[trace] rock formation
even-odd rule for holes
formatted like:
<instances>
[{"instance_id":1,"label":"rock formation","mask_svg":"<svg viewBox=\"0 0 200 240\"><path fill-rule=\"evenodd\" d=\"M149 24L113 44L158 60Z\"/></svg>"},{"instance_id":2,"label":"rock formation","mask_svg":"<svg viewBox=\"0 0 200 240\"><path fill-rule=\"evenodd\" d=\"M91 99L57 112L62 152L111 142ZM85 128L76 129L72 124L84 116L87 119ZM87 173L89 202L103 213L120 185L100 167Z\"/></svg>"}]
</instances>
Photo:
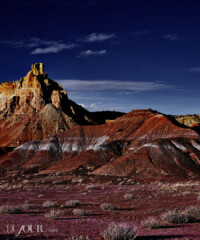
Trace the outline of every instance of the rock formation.
<instances>
[{"instance_id":1,"label":"rock formation","mask_svg":"<svg viewBox=\"0 0 200 240\"><path fill-rule=\"evenodd\" d=\"M187 126L191 126L195 124L200 124L200 115L198 114L188 114L184 115L177 115L173 116L178 122Z\"/></svg>"},{"instance_id":2,"label":"rock formation","mask_svg":"<svg viewBox=\"0 0 200 240\"><path fill-rule=\"evenodd\" d=\"M170 116L166 116L162 114L148 109L133 111L125 115L117 112L90 112L69 99L65 90L57 83L50 79L44 71L44 64L33 64L31 69L26 76L15 82L3 82L0 86L0 169L11 168L24 169L44 174L61 171L72 172L81 169L88 174L99 175L122 176L154 176L200 177L200 128L198 123L191 128L178 123L175 119L182 123L182 119ZM194 123L193 118L187 121L188 126Z\"/></svg>"},{"instance_id":3,"label":"rock formation","mask_svg":"<svg viewBox=\"0 0 200 240\"><path fill-rule=\"evenodd\" d=\"M3 82L0 86L0 147L16 147L28 141L43 139L57 132L66 130L78 125L83 125L104 123L106 118L103 113L100 117L96 117L95 113L91 113L79 105L69 99L65 90L56 82L48 78L48 74L44 73L44 63L37 63L32 65L32 69L28 72L26 76L17 81L11 82ZM121 113L113 113L111 118L115 118L122 115Z\"/></svg>"},{"instance_id":4,"label":"rock formation","mask_svg":"<svg viewBox=\"0 0 200 240\"><path fill-rule=\"evenodd\" d=\"M125 176L152 177L160 176L191 177L200 176L200 137L198 133L192 129L179 124L171 118L157 112L148 110L139 110L133 111L113 121L108 121L105 125L89 126L77 126L67 131L61 132L41 141L32 141L19 146L0 160L0 167L18 167L27 169L34 169L41 174L64 171L75 171L80 168L85 170L94 169L88 173L96 175Z\"/></svg>"}]
</instances>

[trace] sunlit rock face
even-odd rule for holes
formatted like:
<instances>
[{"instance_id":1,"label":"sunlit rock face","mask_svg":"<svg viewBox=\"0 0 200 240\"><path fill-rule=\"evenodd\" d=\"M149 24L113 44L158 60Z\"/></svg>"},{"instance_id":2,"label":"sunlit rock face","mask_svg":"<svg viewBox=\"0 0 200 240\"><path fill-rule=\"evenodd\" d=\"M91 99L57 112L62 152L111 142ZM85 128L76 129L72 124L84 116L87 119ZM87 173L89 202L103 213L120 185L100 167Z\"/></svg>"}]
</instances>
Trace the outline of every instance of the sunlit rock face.
<instances>
[{"instance_id":1,"label":"sunlit rock face","mask_svg":"<svg viewBox=\"0 0 200 240\"><path fill-rule=\"evenodd\" d=\"M179 124L167 116L151 110L135 110L121 117L102 125L90 126L76 126L67 131L60 132L44 140L28 142L16 148L8 154L0 162L0 167L17 166L30 169L35 167L39 173L43 174L66 171L68 172L75 171L80 168L87 174L99 175L116 176L156 177L160 176L169 177L181 177L183 178L200 176L200 137L198 133L192 129ZM93 170L88 172L88 168Z\"/></svg>"},{"instance_id":2,"label":"sunlit rock face","mask_svg":"<svg viewBox=\"0 0 200 240\"><path fill-rule=\"evenodd\" d=\"M32 70L28 72L26 76L22 78L18 81L12 82L5 82L0 85L0 104L1 118L5 118L9 115L13 114L17 110L20 108L27 108L31 107L35 110L39 111L47 104L52 102L56 107L60 106L62 97L64 101L68 99L66 91L57 83L53 81L48 78L48 74L44 73L44 63L38 64L32 64ZM55 98L51 97L56 92L59 97Z\"/></svg>"},{"instance_id":3,"label":"sunlit rock face","mask_svg":"<svg viewBox=\"0 0 200 240\"><path fill-rule=\"evenodd\" d=\"M48 78L48 74L44 72L44 63L37 63L32 65L32 69L23 77L19 81L9 82L4 82L0 84L0 147L16 147L28 141L43 139L55 133L69 129L77 125L82 125L95 124L101 122L105 122L104 118L98 118L79 105L69 99L65 90L56 82Z\"/></svg>"},{"instance_id":4,"label":"sunlit rock face","mask_svg":"<svg viewBox=\"0 0 200 240\"><path fill-rule=\"evenodd\" d=\"M191 126L190 127L196 124L196 125L199 124L200 124L200 114L187 114L185 115L177 115L173 117L178 121L178 122L187 126Z\"/></svg>"}]
</instances>

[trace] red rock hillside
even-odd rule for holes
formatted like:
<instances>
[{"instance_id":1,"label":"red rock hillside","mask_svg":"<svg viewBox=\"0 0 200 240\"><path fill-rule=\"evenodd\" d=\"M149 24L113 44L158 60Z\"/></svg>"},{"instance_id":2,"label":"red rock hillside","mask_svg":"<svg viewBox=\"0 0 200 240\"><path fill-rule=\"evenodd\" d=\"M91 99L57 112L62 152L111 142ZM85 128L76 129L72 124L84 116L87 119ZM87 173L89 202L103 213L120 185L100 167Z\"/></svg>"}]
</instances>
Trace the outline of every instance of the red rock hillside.
<instances>
[{"instance_id":1,"label":"red rock hillside","mask_svg":"<svg viewBox=\"0 0 200 240\"><path fill-rule=\"evenodd\" d=\"M59 84L48 78L48 74L44 73L44 63L32 64L32 70L28 72L26 76L15 82L5 82L0 85L0 153L3 147L16 147L28 141L43 139L57 132L64 131L78 125L87 125L104 123L107 118L115 119L118 116L122 116L122 113L110 112L91 113L79 105L68 99L67 93Z\"/></svg>"},{"instance_id":2,"label":"red rock hillside","mask_svg":"<svg viewBox=\"0 0 200 240\"><path fill-rule=\"evenodd\" d=\"M148 177L165 176L188 177L196 177L200 176L200 137L198 133L192 129L179 124L166 116L150 110L135 110L115 120L102 125L92 126L76 126L69 130L55 134L55 135L40 141L34 141L28 142L18 147L1 159L0 164L1 168L14 167L26 168L30 170L34 169L41 174L66 171L73 171L85 174L121 176L144 176Z\"/></svg>"}]
</instances>

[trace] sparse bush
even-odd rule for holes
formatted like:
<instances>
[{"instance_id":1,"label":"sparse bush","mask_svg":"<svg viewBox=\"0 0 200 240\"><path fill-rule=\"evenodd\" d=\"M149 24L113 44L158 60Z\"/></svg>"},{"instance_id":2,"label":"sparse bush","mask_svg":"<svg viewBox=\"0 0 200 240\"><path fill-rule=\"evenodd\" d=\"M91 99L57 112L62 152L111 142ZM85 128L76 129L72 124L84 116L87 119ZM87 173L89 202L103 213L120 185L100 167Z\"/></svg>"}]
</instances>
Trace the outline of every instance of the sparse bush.
<instances>
[{"instance_id":1,"label":"sparse bush","mask_svg":"<svg viewBox=\"0 0 200 240\"><path fill-rule=\"evenodd\" d=\"M33 209L34 208L33 205L31 205L27 203L26 203L22 205L22 208L26 210Z\"/></svg>"},{"instance_id":2,"label":"sparse bush","mask_svg":"<svg viewBox=\"0 0 200 240\"><path fill-rule=\"evenodd\" d=\"M185 214L176 212L177 211L169 211L161 215L161 219L165 222L168 223L184 223L195 222L196 220L196 218L190 215Z\"/></svg>"},{"instance_id":3,"label":"sparse bush","mask_svg":"<svg viewBox=\"0 0 200 240\"><path fill-rule=\"evenodd\" d=\"M46 201L42 204L43 209L44 208L58 207L56 206L58 206L57 202L53 202L53 201L48 200Z\"/></svg>"},{"instance_id":4,"label":"sparse bush","mask_svg":"<svg viewBox=\"0 0 200 240\"><path fill-rule=\"evenodd\" d=\"M87 186L86 187L87 190L92 190L96 189L95 185L89 185Z\"/></svg>"},{"instance_id":5,"label":"sparse bush","mask_svg":"<svg viewBox=\"0 0 200 240\"><path fill-rule=\"evenodd\" d=\"M80 206L80 201L78 200L69 200L71 201L67 201L62 207L71 207Z\"/></svg>"},{"instance_id":6,"label":"sparse bush","mask_svg":"<svg viewBox=\"0 0 200 240\"><path fill-rule=\"evenodd\" d=\"M137 231L135 227L125 224L117 224L113 223L102 233L103 237L108 240L131 240L135 239L137 235Z\"/></svg>"},{"instance_id":7,"label":"sparse bush","mask_svg":"<svg viewBox=\"0 0 200 240\"><path fill-rule=\"evenodd\" d=\"M112 204L104 203L100 205L101 209L104 210L117 210L120 208L117 206Z\"/></svg>"},{"instance_id":8,"label":"sparse bush","mask_svg":"<svg viewBox=\"0 0 200 240\"><path fill-rule=\"evenodd\" d=\"M38 197L40 198L44 197L44 194L39 194Z\"/></svg>"},{"instance_id":9,"label":"sparse bush","mask_svg":"<svg viewBox=\"0 0 200 240\"><path fill-rule=\"evenodd\" d=\"M126 185L126 182L125 181L121 181L120 183L119 181L119 185Z\"/></svg>"},{"instance_id":10,"label":"sparse bush","mask_svg":"<svg viewBox=\"0 0 200 240\"><path fill-rule=\"evenodd\" d=\"M131 193L127 194L124 195L124 199L129 200L129 199L133 199L133 194L129 194Z\"/></svg>"},{"instance_id":11,"label":"sparse bush","mask_svg":"<svg viewBox=\"0 0 200 240\"><path fill-rule=\"evenodd\" d=\"M143 228L147 228L154 229L158 228L162 226L162 223L158 220L153 217L151 217L147 218L148 219L142 221L141 224Z\"/></svg>"},{"instance_id":12,"label":"sparse bush","mask_svg":"<svg viewBox=\"0 0 200 240\"><path fill-rule=\"evenodd\" d=\"M84 210L80 209L74 209L73 212L74 215L79 216L83 216L88 215L88 212Z\"/></svg>"},{"instance_id":13,"label":"sparse bush","mask_svg":"<svg viewBox=\"0 0 200 240\"><path fill-rule=\"evenodd\" d=\"M200 217L200 207L198 206L191 206L187 208L183 211L183 214L190 215L194 217Z\"/></svg>"},{"instance_id":14,"label":"sparse bush","mask_svg":"<svg viewBox=\"0 0 200 240\"><path fill-rule=\"evenodd\" d=\"M53 220L57 219L62 213L60 210L51 209L50 212L45 213L45 218L47 218Z\"/></svg>"},{"instance_id":15,"label":"sparse bush","mask_svg":"<svg viewBox=\"0 0 200 240\"><path fill-rule=\"evenodd\" d=\"M84 236L80 235L81 236L73 236L68 239L70 240L89 240L89 237L88 236Z\"/></svg>"},{"instance_id":16,"label":"sparse bush","mask_svg":"<svg viewBox=\"0 0 200 240\"><path fill-rule=\"evenodd\" d=\"M22 208L20 206L8 205L2 205L0 208L0 214L18 214L22 212Z\"/></svg>"},{"instance_id":17,"label":"sparse bush","mask_svg":"<svg viewBox=\"0 0 200 240\"><path fill-rule=\"evenodd\" d=\"M58 176L62 176L64 174L61 172L56 172L56 174L54 175Z\"/></svg>"}]
</instances>

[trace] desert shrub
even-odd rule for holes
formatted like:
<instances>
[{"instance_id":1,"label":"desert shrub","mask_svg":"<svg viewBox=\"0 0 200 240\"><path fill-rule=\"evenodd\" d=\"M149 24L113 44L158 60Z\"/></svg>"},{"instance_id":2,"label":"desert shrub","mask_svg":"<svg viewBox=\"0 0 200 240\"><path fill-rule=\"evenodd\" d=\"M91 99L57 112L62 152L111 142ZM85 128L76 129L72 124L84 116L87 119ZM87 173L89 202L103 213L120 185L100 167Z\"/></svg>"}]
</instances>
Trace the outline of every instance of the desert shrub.
<instances>
[{"instance_id":1,"label":"desert shrub","mask_svg":"<svg viewBox=\"0 0 200 240\"><path fill-rule=\"evenodd\" d=\"M53 201L48 200L46 201L42 204L43 209L44 208L47 208L54 207L58 206L57 202L53 202Z\"/></svg>"},{"instance_id":2,"label":"desert shrub","mask_svg":"<svg viewBox=\"0 0 200 240\"><path fill-rule=\"evenodd\" d=\"M80 201L78 200L69 200L71 201L67 201L63 206L64 207L71 207L80 206Z\"/></svg>"},{"instance_id":3,"label":"desert shrub","mask_svg":"<svg viewBox=\"0 0 200 240\"><path fill-rule=\"evenodd\" d=\"M92 190L96 189L95 185L87 185L86 188L88 190Z\"/></svg>"},{"instance_id":4,"label":"desert shrub","mask_svg":"<svg viewBox=\"0 0 200 240\"><path fill-rule=\"evenodd\" d=\"M84 236L80 235L81 236L72 236L68 239L71 240L89 240L89 237L88 236Z\"/></svg>"},{"instance_id":5,"label":"desert shrub","mask_svg":"<svg viewBox=\"0 0 200 240\"><path fill-rule=\"evenodd\" d=\"M49 212L45 213L45 218L47 218L53 220L57 219L62 213L60 210L51 209Z\"/></svg>"},{"instance_id":6,"label":"desert shrub","mask_svg":"<svg viewBox=\"0 0 200 240\"><path fill-rule=\"evenodd\" d=\"M179 213L175 211L169 211L161 215L161 218L164 222L169 223L184 223L195 222L196 220L196 218L190 215L185 214L183 213Z\"/></svg>"},{"instance_id":7,"label":"desert shrub","mask_svg":"<svg viewBox=\"0 0 200 240\"><path fill-rule=\"evenodd\" d=\"M44 197L44 194L39 194L38 197L40 198Z\"/></svg>"},{"instance_id":8,"label":"desert shrub","mask_svg":"<svg viewBox=\"0 0 200 240\"><path fill-rule=\"evenodd\" d=\"M104 203L100 205L100 206L102 210L118 210L119 208L119 207L113 204Z\"/></svg>"},{"instance_id":9,"label":"desert shrub","mask_svg":"<svg viewBox=\"0 0 200 240\"><path fill-rule=\"evenodd\" d=\"M158 220L153 217L151 217L147 218L148 219L142 221L141 224L143 228L147 228L154 229L158 228L162 226L162 223Z\"/></svg>"},{"instance_id":10,"label":"desert shrub","mask_svg":"<svg viewBox=\"0 0 200 240\"><path fill-rule=\"evenodd\" d=\"M83 216L88 215L88 212L84 210L80 209L74 209L73 212L74 215L79 216Z\"/></svg>"},{"instance_id":11,"label":"desert shrub","mask_svg":"<svg viewBox=\"0 0 200 240\"><path fill-rule=\"evenodd\" d=\"M135 239L137 235L137 231L136 228L127 224L122 224L124 223L118 224L112 223L102 234L105 239L110 240L131 240Z\"/></svg>"},{"instance_id":12,"label":"desert shrub","mask_svg":"<svg viewBox=\"0 0 200 240\"><path fill-rule=\"evenodd\" d=\"M8 205L4 205L0 206L0 214L18 214L22 212L22 208L20 206Z\"/></svg>"},{"instance_id":13,"label":"desert shrub","mask_svg":"<svg viewBox=\"0 0 200 240\"><path fill-rule=\"evenodd\" d=\"M191 206L187 208L183 211L183 214L190 215L194 217L200 217L200 207L198 206Z\"/></svg>"},{"instance_id":14,"label":"desert shrub","mask_svg":"<svg viewBox=\"0 0 200 240\"><path fill-rule=\"evenodd\" d=\"M124 197L124 199L128 200L129 199L133 199L133 194L128 193L130 194L125 194Z\"/></svg>"},{"instance_id":15,"label":"desert shrub","mask_svg":"<svg viewBox=\"0 0 200 240\"><path fill-rule=\"evenodd\" d=\"M61 172L56 172L56 174L54 175L58 176L62 176L64 174Z\"/></svg>"},{"instance_id":16,"label":"desert shrub","mask_svg":"<svg viewBox=\"0 0 200 240\"><path fill-rule=\"evenodd\" d=\"M31 205L27 203L23 204L22 203L22 208L26 210L33 209L34 208L33 205Z\"/></svg>"}]
</instances>

